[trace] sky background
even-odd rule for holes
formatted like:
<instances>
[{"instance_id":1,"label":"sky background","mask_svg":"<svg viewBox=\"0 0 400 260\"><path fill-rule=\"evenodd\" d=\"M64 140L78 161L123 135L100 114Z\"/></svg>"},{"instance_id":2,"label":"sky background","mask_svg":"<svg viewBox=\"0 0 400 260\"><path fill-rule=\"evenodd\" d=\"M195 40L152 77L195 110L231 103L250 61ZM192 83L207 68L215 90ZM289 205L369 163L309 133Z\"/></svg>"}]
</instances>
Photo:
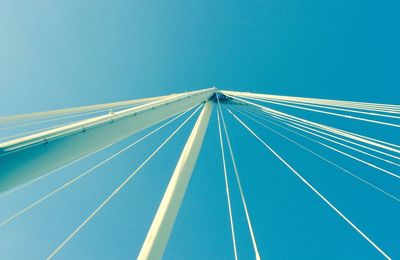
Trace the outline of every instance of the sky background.
<instances>
[{"instance_id":1,"label":"sky background","mask_svg":"<svg viewBox=\"0 0 400 260\"><path fill-rule=\"evenodd\" d=\"M395 1L274 1L84 1L38 1L30 3L23 1L0 1L0 115L14 114L140 98L214 87L224 89L273 94L398 104L400 95L400 29L400 4ZM379 253L327 206L225 112L226 118L261 254L265 259L381 259ZM178 126L182 119L85 178L0 229L0 259L44 259ZM61 251L56 259L133 259L137 255L194 120L187 126ZM218 138L215 109L200 157L165 254L165 259L231 259L233 255ZM400 257L400 208L399 203L382 195L243 117L245 121L370 237L390 255L396 258ZM139 138L142 132L111 148L20 191L0 199L0 221ZM299 137L301 142L399 197L400 183L395 179L331 152ZM399 133L396 129L297 112L304 117L400 144ZM238 254L241 259L252 259L252 247L235 183L231 179L234 215L238 239Z\"/></svg>"}]
</instances>

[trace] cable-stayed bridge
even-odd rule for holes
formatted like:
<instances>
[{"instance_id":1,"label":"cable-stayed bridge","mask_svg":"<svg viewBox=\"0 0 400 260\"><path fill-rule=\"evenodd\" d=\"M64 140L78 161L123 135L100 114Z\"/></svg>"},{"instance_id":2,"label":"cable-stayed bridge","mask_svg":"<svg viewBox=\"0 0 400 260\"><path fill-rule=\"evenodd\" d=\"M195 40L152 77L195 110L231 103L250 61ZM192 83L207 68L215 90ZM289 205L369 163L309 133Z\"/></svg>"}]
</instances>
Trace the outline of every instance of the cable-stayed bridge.
<instances>
[{"instance_id":1,"label":"cable-stayed bridge","mask_svg":"<svg viewBox=\"0 0 400 260\"><path fill-rule=\"evenodd\" d=\"M235 227L235 216L232 209L232 179L237 187L255 259L263 259L263 249L257 242L257 232L252 223L252 211L246 203L246 194L252 191L244 189L241 180L240 156L235 150L235 141L230 134L230 128L241 127L271 155L285 167L334 214L363 239L384 258L391 259L390 248L383 248L378 240L368 234L368 229L362 228L342 211L329 197L296 168L296 163L285 158L262 134L259 129L275 134L285 142L293 144L298 150L325 162L328 167L332 167L395 203L400 203L400 194L376 183L356 172L348 169L338 161L310 148L300 141L310 141L317 146L334 153L356 165L362 165L372 169L378 175L384 175L396 182L400 180L400 146L397 140L387 140L384 135L372 136L353 130L352 124L363 123L382 129L390 128L398 133L400 114L400 105L396 105L350 101L271 95L210 89L157 97L10 116L0 117L1 129L10 133L0 139L0 200L4 198L94 155L125 140L136 133L147 130L146 134L120 149L115 153L36 200L0 220L0 229L31 210L55 195L106 165L114 159L175 122L182 122L105 198L63 241L48 254L47 258L52 260L98 214L124 189L145 166L155 160L158 153L192 120L196 121L184 145L166 190L138 255L138 259L161 259L166 248L195 166L210 119L213 114L217 119L219 145L221 157L221 169L212 169L224 176L228 214L234 259L238 259L237 234ZM316 120L309 120L290 111L303 111L315 116ZM335 118L349 121L349 127L336 126ZM236 125L227 125L227 116L235 121ZM299 139L294 140L288 133L295 134ZM29 131L17 130L29 128Z\"/></svg>"}]
</instances>

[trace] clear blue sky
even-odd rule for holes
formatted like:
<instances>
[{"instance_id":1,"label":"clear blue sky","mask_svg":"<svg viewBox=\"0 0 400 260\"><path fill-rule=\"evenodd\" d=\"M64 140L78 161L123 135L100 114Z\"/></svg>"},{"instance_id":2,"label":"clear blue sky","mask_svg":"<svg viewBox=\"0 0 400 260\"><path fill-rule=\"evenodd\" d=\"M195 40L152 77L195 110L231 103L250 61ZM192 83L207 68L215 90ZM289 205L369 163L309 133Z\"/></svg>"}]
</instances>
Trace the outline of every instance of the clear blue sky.
<instances>
[{"instance_id":1,"label":"clear blue sky","mask_svg":"<svg viewBox=\"0 0 400 260\"><path fill-rule=\"evenodd\" d=\"M0 114L5 115L147 97L211 87L242 91L399 104L400 80L399 68L400 54L400 4L395 1L296 1L292 0L246 1L33 1L0 1ZM226 114L227 122L231 133L261 255L267 259L379 259L380 255L277 160ZM175 124L59 194L0 229L0 259L42 259L55 249L174 128ZM189 130L185 128L151 163L60 252L57 259L131 259L136 257ZM215 115L211 121L200 158L165 255L166 259L228 259L233 257ZM256 125L250 125L351 219L388 253L395 258L400 258L400 204L385 197ZM8 197L0 200L0 220L4 218L72 178L143 134L139 133L125 142ZM400 197L400 183L375 171L303 141L348 168ZM252 248L236 189L233 182L234 213L237 221L238 251L240 259L252 259ZM314 117L322 122L399 143L399 132L391 129Z\"/></svg>"}]
</instances>

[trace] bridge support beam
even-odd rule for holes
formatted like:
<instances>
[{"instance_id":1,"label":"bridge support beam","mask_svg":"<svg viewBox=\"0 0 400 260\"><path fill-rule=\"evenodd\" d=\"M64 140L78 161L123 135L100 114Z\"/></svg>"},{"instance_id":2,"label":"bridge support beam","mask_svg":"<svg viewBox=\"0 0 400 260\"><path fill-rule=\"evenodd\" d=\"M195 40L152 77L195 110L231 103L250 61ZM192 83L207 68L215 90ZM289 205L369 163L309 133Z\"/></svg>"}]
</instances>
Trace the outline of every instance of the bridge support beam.
<instances>
[{"instance_id":1,"label":"bridge support beam","mask_svg":"<svg viewBox=\"0 0 400 260\"><path fill-rule=\"evenodd\" d=\"M0 192L6 191L30 181L86 155L104 147L120 141L139 131L144 129L173 116L207 100L216 92L216 88L211 88L198 91L188 92L183 94L179 94L132 108L127 109L110 114L96 117L51 130L46 131L3 143L0 143Z\"/></svg>"},{"instance_id":2,"label":"bridge support beam","mask_svg":"<svg viewBox=\"0 0 400 260\"><path fill-rule=\"evenodd\" d=\"M140 252L138 259L141 260L154 260L161 259L167 244L177 215L179 211L180 207L200 151L202 143L208 124L212 109L213 103L209 100L205 105L185 145L165 193Z\"/></svg>"}]
</instances>

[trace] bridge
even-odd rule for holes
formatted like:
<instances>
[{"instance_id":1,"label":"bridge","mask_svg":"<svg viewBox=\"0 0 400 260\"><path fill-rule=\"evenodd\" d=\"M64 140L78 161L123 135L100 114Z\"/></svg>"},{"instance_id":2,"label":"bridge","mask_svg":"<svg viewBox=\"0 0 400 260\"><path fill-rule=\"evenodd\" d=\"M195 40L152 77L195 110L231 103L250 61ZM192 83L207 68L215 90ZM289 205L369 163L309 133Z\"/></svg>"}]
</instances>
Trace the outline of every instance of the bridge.
<instances>
[{"instance_id":1,"label":"bridge","mask_svg":"<svg viewBox=\"0 0 400 260\"><path fill-rule=\"evenodd\" d=\"M400 115L400 105L273 95L222 90L211 88L196 91L156 97L32 113L0 117L1 128L10 130L30 126L30 131L18 132L0 138L0 200L95 154L115 145L140 132L148 132L89 169L0 221L0 229L58 193L90 174L94 174L96 170L174 122L181 122L136 169L112 191L102 203L53 250L48 255L47 259L52 259L100 212L130 183L143 167L149 163L190 120L197 119L183 147L181 153L138 256L138 259L161 259L166 248L199 155L206 132L212 115L217 116L218 136L221 158L221 169L214 169L224 175L233 254L238 260L237 236L231 198L232 194L229 179L233 180L237 186L255 259L262 259L263 251L257 242L257 232L252 224L252 213L246 202L246 195L249 191L242 186L238 161L239 156L235 150L235 140L230 137L229 130L232 126L227 124L226 117L233 119L236 123L235 127L241 127L281 163L334 214L350 227L384 258L391 259L390 253L363 229L342 211L330 198L299 171L294 163L286 159L252 125L275 134L308 154L319 159L392 201L400 202L398 195L352 171L288 136L284 131L292 133L304 140L309 141L344 158L349 159L355 164L369 167L377 174L386 176L396 181L400 178L399 165L400 145L381 137L369 136L334 125L335 119L331 124L321 123L319 119L324 117L345 119L353 124L361 122L384 129L390 128L398 132ZM312 120L286 112L285 108L317 115L317 120ZM39 127L44 123L49 124L46 128Z\"/></svg>"}]
</instances>

